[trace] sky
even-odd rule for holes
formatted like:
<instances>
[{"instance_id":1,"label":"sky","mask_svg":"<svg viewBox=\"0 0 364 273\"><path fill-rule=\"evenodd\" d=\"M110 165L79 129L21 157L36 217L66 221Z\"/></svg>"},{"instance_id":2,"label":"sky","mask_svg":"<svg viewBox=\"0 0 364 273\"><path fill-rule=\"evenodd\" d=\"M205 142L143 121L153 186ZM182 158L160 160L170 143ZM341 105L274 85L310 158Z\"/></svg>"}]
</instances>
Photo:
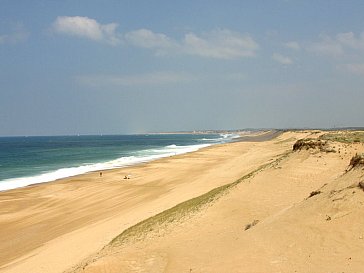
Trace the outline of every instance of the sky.
<instances>
[{"instance_id":1,"label":"sky","mask_svg":"<svg viewBox=\"0 0 364 273\"><path fill-rule=\"evenodd\" d=\"M343 0L265 0L255 1L214 0L154 1L123 0L113 1L89 0L39 1L0 0L0 136L100 134L127 134L152 132L221 129L267 128L327 128L353 126L364 126L364 0Z\"/></svg>"}]
</instances>

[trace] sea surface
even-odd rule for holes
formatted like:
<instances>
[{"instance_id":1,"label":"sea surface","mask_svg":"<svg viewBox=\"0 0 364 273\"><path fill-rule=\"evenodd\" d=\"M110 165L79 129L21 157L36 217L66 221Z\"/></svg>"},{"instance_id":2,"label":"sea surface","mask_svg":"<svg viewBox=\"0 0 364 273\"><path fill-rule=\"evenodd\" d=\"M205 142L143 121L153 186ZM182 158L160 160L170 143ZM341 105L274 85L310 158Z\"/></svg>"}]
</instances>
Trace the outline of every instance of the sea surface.
<instances>
[{"instance_id":1,"label":"sea surface","mask_svg":"<svg viewBox=\"0 0 364 273\"><path fill-rule=\"evenodd\" d=\"M228 142L239 136L232 134L153 134L149 135L120 135L86 136L55 136L33 137L0 137L0 191L22 187L33 184L47 182L62 178L73 176L89 172L128 166L161 158L191 152L211 145Z\"/></svg>"}]
</instances>

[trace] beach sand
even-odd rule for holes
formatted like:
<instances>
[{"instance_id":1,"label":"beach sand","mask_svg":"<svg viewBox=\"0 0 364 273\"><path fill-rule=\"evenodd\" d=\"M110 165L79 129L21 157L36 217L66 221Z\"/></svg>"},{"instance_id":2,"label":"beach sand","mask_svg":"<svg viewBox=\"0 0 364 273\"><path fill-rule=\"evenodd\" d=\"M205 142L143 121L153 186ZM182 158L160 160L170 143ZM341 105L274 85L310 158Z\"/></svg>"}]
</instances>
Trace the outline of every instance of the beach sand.
<instances>
[{"instance_id":1,"label":"beach sand","mask_svg":"<svg viewBox=\"0 0 364 273\"><path fill-rule=\"evenodd\" d=\"M361 272L364 259L364 191L358 187L358 182L364 179L364 167L348 168L350 160L355 153L364 152L363 143L347 144L335 142L329 144L338 152L328 152L312 149L292 152L292 146L297 140L306 137L318 137L323 132L297 131L284 133L271 140L259 142L237 142L213 146L192 153L163 159L133 167L104 171L101 178L98 173L91 173L67 179L0 193L0 272L238 272ZM125 175L130 175L130 179L123 179Z\"/></svg>"}]
</instances>

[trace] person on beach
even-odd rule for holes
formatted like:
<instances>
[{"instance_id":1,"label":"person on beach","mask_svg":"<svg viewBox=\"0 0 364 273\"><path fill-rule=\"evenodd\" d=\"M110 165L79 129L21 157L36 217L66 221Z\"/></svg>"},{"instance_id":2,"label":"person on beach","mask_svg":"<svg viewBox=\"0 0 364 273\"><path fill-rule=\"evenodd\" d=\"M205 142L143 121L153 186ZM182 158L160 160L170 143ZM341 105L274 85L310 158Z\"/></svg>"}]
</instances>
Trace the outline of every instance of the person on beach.
<instances>
[{"instance_id":1,"label":"person on beach","mask_svg":"<svg viewBox=\"0 0 364 273\"><path fill-rule=\"evenodd\" d=\"M102 172L101 173L100 171L99 176L102 177Z\"/></svg>"}]
</instances>

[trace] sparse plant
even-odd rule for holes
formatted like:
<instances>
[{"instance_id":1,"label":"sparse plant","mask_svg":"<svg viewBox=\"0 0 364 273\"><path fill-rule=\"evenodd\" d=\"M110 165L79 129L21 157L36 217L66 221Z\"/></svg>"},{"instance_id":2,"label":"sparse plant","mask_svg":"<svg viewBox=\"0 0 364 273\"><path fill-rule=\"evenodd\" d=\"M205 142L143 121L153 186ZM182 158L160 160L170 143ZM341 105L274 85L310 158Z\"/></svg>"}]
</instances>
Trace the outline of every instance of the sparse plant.
<instances>
[{"instance_id":1,"label":"sparse plant","mask_svg":"<svg viewBox=\"0 0 364 273\"><path fill-rule=\"evenodd\" d=\"M320 139L325 140L335 141L345 143L360 143L360 142L364 143L364 131L345 131L343 132L338 132L328 133L321 136L320 135Z\"/></svg>"},{"instance_id":2,"label":"sparse plant","mask_svg":"<svg viewBox=\"0 0 364 273\"><path fill-rule=\"evenodd\" d=\"M318 139L306 138L305 139L301 139L297 141L296 142L293 146L293 151L306 150L314 149L318 149L323 152L336 152L333 148L329 147L328 143L329 142Z\"/></svg>"},{"instance_id":3,"label":"sparse plant","mask_svg":"<svg viewBox=\"0 0 364 273\"><path fill-rule=\"evenodd\" d=\"M360 154L357 154L351 158L349 166L351 166L353 168L359 165L364 165L364 153Z\"/></svg>"},{"instance_id":4,"label":"sparse plant","mask_svg":"<svg viewBox=\"0 0 364 273\"><path fill-rule=\"evenodd\" d=\"M310 198L314 196L323 193L319 190L315 190L317 191L312 191L309 196L308 198Z\"/></svg>"},{"instance_id":5,"label":"sparse plant","mask_svg":"<svg viewBox=\"0 0 364 273\"><path fill-rule=\"evenodd\" d=\"M247 230L259 223L259 220L254 220L253 222L246 225L244 230Z\"/></svg>"}]
</instances>

